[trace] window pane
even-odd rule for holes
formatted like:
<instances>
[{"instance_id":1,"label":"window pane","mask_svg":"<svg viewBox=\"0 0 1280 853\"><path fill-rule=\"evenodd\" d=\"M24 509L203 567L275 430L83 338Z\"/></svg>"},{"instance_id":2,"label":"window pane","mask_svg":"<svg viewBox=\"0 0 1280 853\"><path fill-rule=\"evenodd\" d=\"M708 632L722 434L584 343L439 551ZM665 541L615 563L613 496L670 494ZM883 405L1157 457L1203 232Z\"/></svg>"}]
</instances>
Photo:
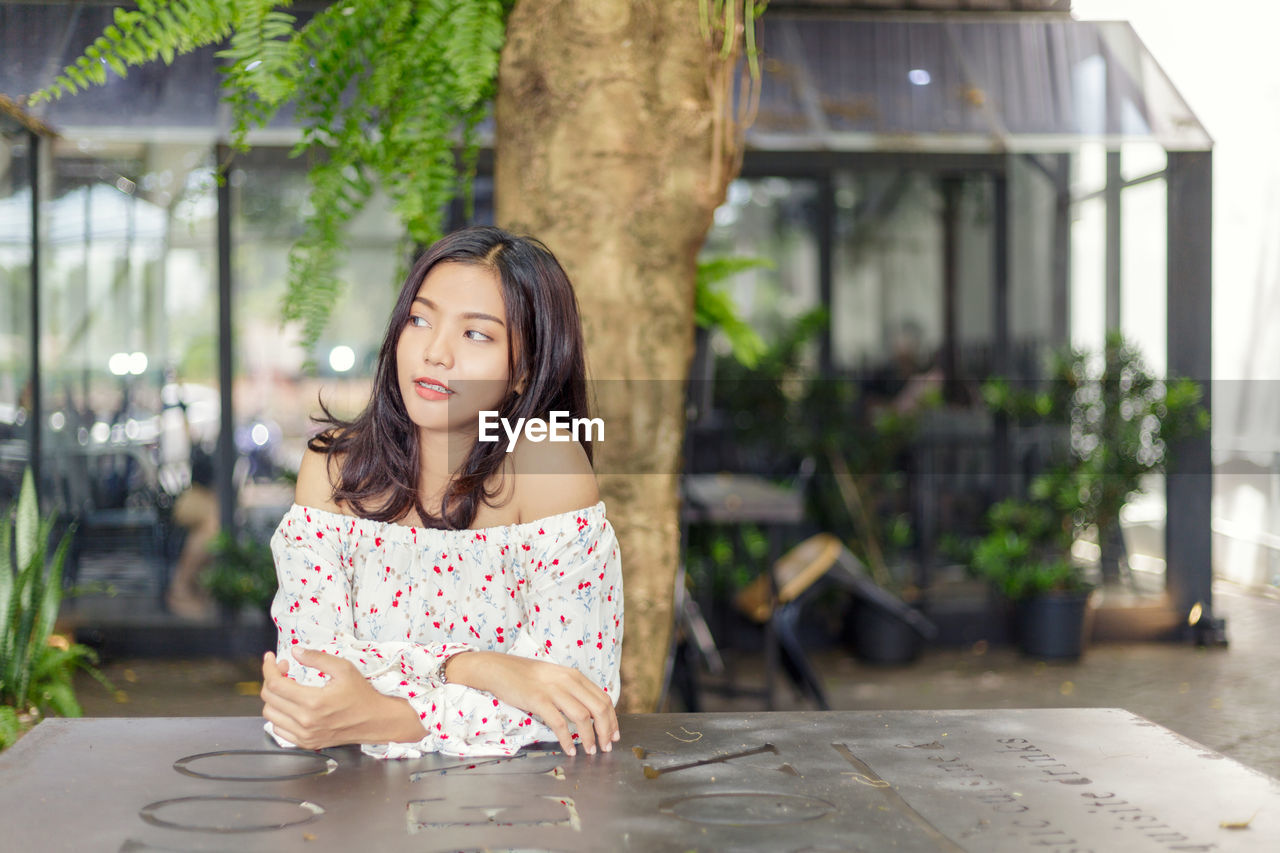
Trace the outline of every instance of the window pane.
<instances>
[{"instance_id":1,"label":"window pane","mask_svg":"<svg viewBox=\"0 0 1280 853\"><path fill-rule=\"evenodd\" d=\"M280 327L280 307L287 281L289 249L299 234L309 203L304 161L289 158L286 149L259 148L238 157L230 177L233 217L234 406L238 460L236 472L242 521L252 530L270 530L293 499L292 485L279 474L297 470L307 439L317 430L311 416L318 414L320 399L339 417L352 417L366 404L378 351L396 293L406 271L407 242L386 196L375 195L346 229L345 252L339 274L346 286L331 314L331 321L310 354L302 350L297 326ZM309 354L315 362L313 374L303 369Z\"/></svg>"},{"instance_id":2,"label":"window pane","mask_svg":"<svg viewBox=\"0 0 1280 853\"><path fill-rule=\"evenodd\" d=\"M702 258L744 257L769 259L774 268L749 269L718 285L730 292L739 311L768 342L776 340L800 316L821 304L818 290L817 183L811 180L771 177L736 180L731 184L725 203L718 208L703 250Z\"/></svg>"},{"instance_id":3,"label":"window pane","mask_svg":"<svg viewBox=\"0 0 1280 853\"><path fill-rule=\"evenodd\" d=\"M1166 183L1163 178L1126 188L1122 193L1122 257L1121 328L1126 337L1140 349L1148 366L1156 376L1162 376L1166 373L1167 310L1167 227Z\"/></svg>"},{"instance_id":4,"label":"window pane","mask_svg":"<svg viewBox=\"0 0 1280 853\"><path fill-rule=\"evenodd\" d=\"M1073 216L1071 232L1072 259L1071 264L1071 342L1073 346L1100 352L1105 334L1105 200L1099 196L1072 205Z\"/></svg>"},{"instance_id":5,"label":"window pane","mask_svg":"<svg viewBox=\"0 0 1280 853\"><path fill-rule=\"evenodd\" d=\"M905 172L882 171L840 175L836 191L836 237L832 307L833 362L838 370L866 371L907 369L891 364L897 355L918 361L911 373L923 366L939 350L943 335L943 253L942 200L936 182L927 175Z\"/></svg>"},{"instance_id":6,"label":"window pane","mask_svg":"<svg viewBox=\"0 0 1280 853\"><path fill-rule=\"evenodd\" d=\"M169 520L172 503L191 483L193 447L212 450L217 437L216 331L215 194L212 151L205 145L94 141L66 138L54 143L49 199L43 210L46 234L41 293L41 384L45 413L42 440L48 499L79 522L79 547L69 573L79 582L109 584L116 594L149 596L162 590L182 534Z\"/></svg>"}]
</instances>

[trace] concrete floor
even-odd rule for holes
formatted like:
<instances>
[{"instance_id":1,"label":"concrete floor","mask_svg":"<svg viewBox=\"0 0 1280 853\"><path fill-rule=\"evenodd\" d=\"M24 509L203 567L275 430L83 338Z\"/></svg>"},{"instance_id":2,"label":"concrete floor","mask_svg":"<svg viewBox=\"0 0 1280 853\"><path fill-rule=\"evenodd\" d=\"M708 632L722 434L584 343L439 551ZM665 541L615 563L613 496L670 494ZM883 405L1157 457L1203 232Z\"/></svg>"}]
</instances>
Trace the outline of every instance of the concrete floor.
<instances>
[{"instance_id":1,"label":"concrete floor","mask_svg":"<svg viewBox=\"0 0 1280 853\"><path fill-rule=\"evenodd\" d=\"M872 668L836 651L814 656L834 708L867 710L1077 707L1122 707L1270 775L1280 779L1280 597L1258 595L1221 585L1215 589L1215 612L1227 618L1229 649L1201 649L1175 644L1113 644L1092 646L1078 664L1048 664L1024 658L1012 649L975 647L967 650L928 650L916 664L900 668ZM76 683L86 716L164 716L257 715L260 711L258 662L253 659L154 660L122 659L109 663L104 670L120 691L114 696L86 677ZM746 656L730 662L741 684L762 684L760 657ZM760 709L760 700L706 695L707 711ZM776 692L780 709L810 708L783 683Z\"/></svg>"}]
</instances>

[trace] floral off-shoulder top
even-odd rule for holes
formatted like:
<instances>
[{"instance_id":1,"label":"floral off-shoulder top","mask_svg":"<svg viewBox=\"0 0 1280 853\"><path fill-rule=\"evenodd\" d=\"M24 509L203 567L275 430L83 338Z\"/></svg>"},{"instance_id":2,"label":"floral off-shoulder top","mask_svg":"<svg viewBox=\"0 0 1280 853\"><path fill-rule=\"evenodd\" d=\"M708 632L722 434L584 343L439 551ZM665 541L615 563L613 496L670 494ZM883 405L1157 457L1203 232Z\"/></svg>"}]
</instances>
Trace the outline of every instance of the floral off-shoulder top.
<instances>
[{"instance_id":1,"label":"floral off-shoulder top","mask_svg":"<svg viewBox=\"0 0 1280 853\"><path fill-rule=\"evenodd\" d=\"M448 656L467 650L487 650L546 660L578 669L617 702L623 621L622 578L618 544L602 503L527 523L470 530L427 529L367 520L294 504L270 541L280 585L270 612L279 632L278 657L289 661L289 674L302 684L317 686L328 680L321 672L295 662L289 652L294 647L315 649L351 660L380 693L406 699L420 715L424 737L415 743L363 744L364 753L383 758L413 758L430 751L456 755L505 755L537 741L556 741L556 736L541 720L478 689L442 682L441 669Z\"/></svg>"}]
</instances>

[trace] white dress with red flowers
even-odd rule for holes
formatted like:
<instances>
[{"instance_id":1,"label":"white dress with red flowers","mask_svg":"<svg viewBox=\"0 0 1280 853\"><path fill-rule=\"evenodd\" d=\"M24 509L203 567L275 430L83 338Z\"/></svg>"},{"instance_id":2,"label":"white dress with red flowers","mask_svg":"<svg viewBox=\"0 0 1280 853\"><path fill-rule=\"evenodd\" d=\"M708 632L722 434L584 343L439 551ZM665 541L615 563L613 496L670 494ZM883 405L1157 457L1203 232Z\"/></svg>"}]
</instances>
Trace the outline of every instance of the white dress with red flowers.
<instances>
[{"instance_id":1,"label":"white dress with red flowers","mask_svg":"<svg viewBox=\"0 0 1280 853\"><path fill-rule=\"evenodd\" d=\"M420 742L362 745L365 753L382 758L413 758L430 751L458 755L504 755L534 742L558 739L541 720L478 689L441 682L442 662L460 651L487 650L546 660L578 669L617 702L622 631L622 576L617 541L601 504L521 524L470 530L425 529L367 520L297 505L288 511L270 541L280 585L270 612L279 632L278 657L289 661L289 675L303 685L322 686L328 677L291 659L293 647L315 649L351 660L380 693L406 699L418 713L425 731Z\"/></svg>"}]
</instances>

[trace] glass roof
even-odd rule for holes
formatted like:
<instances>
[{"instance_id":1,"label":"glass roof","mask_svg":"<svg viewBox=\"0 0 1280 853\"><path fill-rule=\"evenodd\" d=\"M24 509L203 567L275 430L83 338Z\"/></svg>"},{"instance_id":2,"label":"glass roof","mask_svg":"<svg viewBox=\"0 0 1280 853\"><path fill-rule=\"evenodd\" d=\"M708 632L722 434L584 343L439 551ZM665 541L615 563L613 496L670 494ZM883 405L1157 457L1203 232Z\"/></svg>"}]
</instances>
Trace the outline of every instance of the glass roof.
<instances>
[{"instance_id":1,"label":"glass roof","mask_svg":"<svg viewBox=\"0 0 1280 853\"><path fill-rule=\"evenodd\" d=\"M764 60L760 108L747 140L753 148L795 150L958 151L1061 150L1084 141L1119 142L1154 141L1168 150L1208 150L1211 138L1127 22L1078 21L1059 16L943 17L803 15L766 14L761 23Z\"/></svg>"},{"instance_id":2,"label":"glass roof","mask_svg":"<svg viewBox=\"0 0 1280 853\"><path fill-rule=\"evenodd\" d=\"M1213 141L1127 23L1078 21L1057 13L924 14L770 10L759 22L765 61L759 114L747 137L753 148L801 151L945 151L1064 150L1083 142L1154 141L1169 150L1206 150ZM177 58L170 67L154 62L79 97L65 98L35 113L56 127L147 138L176 133L211 139L224 134L230 122L227 107L219 101L217 63L211 48ZM110 22L110 8L60 3L33 5L0 3L0 92L15 97L40 87ZM287 109L271 124L276 133L293 134Z\"/></svg>"}]
</instances>

